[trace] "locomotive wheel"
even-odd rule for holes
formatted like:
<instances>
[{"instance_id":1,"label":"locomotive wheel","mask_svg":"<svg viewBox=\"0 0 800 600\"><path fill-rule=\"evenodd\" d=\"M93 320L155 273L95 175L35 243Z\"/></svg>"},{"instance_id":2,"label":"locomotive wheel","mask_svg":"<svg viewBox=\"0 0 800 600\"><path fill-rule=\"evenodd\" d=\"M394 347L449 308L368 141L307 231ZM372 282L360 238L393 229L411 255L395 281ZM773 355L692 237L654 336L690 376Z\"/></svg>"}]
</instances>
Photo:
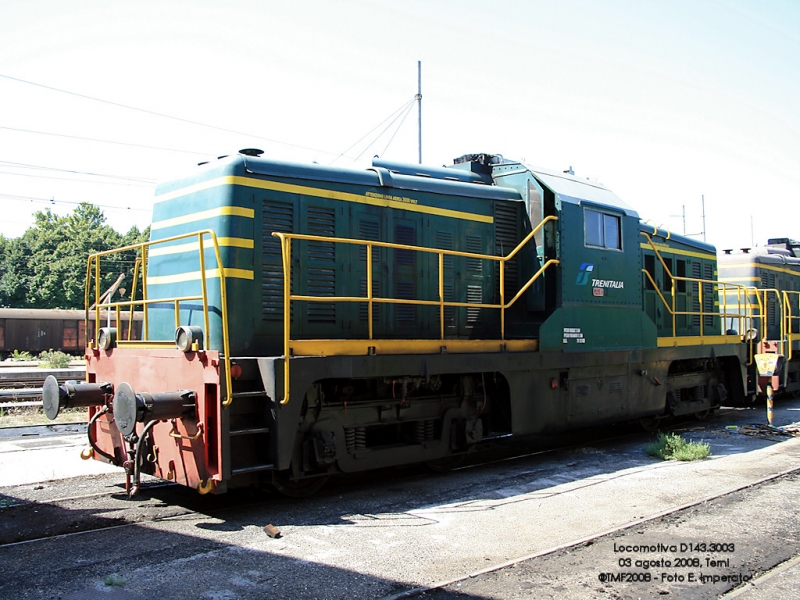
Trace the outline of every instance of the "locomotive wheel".
<instances>
[{"instance_id":1,"label":"locomotive wheel","mask_svg":"<svg viewBox=\"0 0 800 600\"><path fill-rule=\"evenodd\" d=\"M320 490L328 480L329 476L314 477L298 480L290 480L290 472L275 473L272 484L275 489L284 496L295 498L300 498L309 496Z\"/></svg>"},{"instance_id":2,"label":"locomotive wheel","mask_svg":"<svg viewBox=\"0 0 800 600\"><path fill-rule=\"evenodd\" d=\"M438 473L448 472L461 466L465 462L466 454L457 454L459 455L447 456L438 459L425 462L425 466L431 471Z\"/></svg>"},{"instance_id":3,"label":"locomotive wheel","mask_svg":"<svg viewBox=\"0 0 800 600\"><path fill-rule=\"evenodd\" d=\"M654 416L639 419L639 425L644 431L648 433L652 433L656 432L659 428L659 423L661 422L662 418Z\"/></svg>"},{"instance_id":4,"label":"locomotive wheel","mask_svg":"<svg viewBox=\"0 0 800 600\"><path fill-rule=\"evenodd\" d=\"M714 412L712 408L707 410L698 412L693 414L694 418L699 421L705 420L707 418Z\"/></svg>"}]
</instances>

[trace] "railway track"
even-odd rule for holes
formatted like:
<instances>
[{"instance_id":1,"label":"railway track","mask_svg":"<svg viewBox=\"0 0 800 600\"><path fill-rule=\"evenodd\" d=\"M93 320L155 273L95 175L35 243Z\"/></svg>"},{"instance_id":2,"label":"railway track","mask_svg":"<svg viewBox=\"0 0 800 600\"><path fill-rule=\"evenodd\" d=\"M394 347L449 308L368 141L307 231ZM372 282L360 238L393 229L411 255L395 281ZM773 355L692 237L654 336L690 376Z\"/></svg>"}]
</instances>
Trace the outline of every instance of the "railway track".
<instances>
[{"instance_id":1,"label":"railway track","mask_svg":"<svg viewBox=\"0 0 800 600\"><path fill-rule=\"evenodd\" d=\"M61 381L73 379L78 380L83 380L85 376L85 367L79 366L73 366L61 369L49 369L33 367L20 366L16 364L9 366L5 363L0 363L0 393L0 409L30 407L41 406L41 391L44 380L49 375L54 375Z\"/></svg>"},{"instance_id":2,"label":"railway track","mask_svg":"<svg viewBox=\"0 0 800 600\"><path fill-rule=\"evenodd\" d=\"M727 498L746 490L752 490L780 480L792 477L800 480L800 467L794 467L749 483L731 488L676 507L654 513L592 535L537 552L521 556L471 572L426 586L413 587L384 597L379 600L401 600L423 596L428 599L441 600L452 598L463 598L466 591L460 584L511 569L526 562L529 570L541 569L535 561L548 558L556 558L578 553L603 541L621 537L628 533L641 536L648 526L657 523L679 518L694 508L714 503L719 500ZM795 553L800 553L800 539L787 550L788 556L781 560L761 567L756 573L762 574L784 561L793 558ZM603 572L597 579L603 583L602 574L610 578L614 573ZM657 559L657 554L647 552L647 559ZM705 598L693 590L691 597ZM569 572L567 579L574 579L574 572ZM658 593L666 596L665 589L661 589ZM597 557L592 557L589 562L594 562ZM684 583L686 578L677 582ZM748 576L748 582L754 576ZM649 573L651 580L654 573ZM671 593L670 598L677 597ZM552 567L546 570L553 571ZM615 566L619 566L618 560Z\"/></svg>"}]
</instances>

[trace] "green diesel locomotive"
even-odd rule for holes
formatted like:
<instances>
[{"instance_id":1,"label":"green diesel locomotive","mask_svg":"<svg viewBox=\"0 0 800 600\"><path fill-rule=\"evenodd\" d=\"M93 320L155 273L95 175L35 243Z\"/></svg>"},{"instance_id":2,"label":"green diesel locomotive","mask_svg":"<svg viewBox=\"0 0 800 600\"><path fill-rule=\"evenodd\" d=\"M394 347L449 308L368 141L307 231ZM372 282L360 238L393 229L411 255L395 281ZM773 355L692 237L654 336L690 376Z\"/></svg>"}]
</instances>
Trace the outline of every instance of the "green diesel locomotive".
<instances>
[{"instance_id":1,"label":"green diesel locomotive","mask_svg":"<svg viewBox=\"0 0 800 600\"><path fill-rule=\"evenodd\" d=\"M142 471L211 493L266 482L289 494L310 493L332 474L419 462L443 465L490 437L537 434L636 419L651 425L668 415L704 414L723 404L744 403L748 347L740 335L749 328L747 306L719 301L728 284L717 282L714 247L644 224L637 213L604 186L563 173L535 169L495 154L462 155L451 167L434 168L376 160L366 171L270 161L251 149L213 162L157 188L150 242L140 246L130 300L100 303L97 285L109 252L89 258L86 304L114 312L143 310L143 340L127 339L121 328L107 327L87 343L88 381L79 388L49 382L44 401L52 415L62 406L89 405L92 418L89 431L94 457L126 466L134 492Z\"/></svg>"}]
</instances>

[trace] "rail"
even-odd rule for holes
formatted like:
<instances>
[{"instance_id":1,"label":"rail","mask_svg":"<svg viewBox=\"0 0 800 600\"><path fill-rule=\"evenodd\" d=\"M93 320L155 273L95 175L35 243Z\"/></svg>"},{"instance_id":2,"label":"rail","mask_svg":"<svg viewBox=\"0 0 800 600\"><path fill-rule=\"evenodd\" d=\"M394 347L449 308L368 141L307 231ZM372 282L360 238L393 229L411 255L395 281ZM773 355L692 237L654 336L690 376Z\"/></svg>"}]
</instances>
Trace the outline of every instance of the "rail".
<instances>
[{"instance_id":1,"label":"rail","mask_svg":"<svg viewBox=\"0 0 800 600\"><path fill-rule=\"evenodd\" d=\"M559 260L549 259L518 291L510 301L505 301L505 264L516 256L520 251L547 223L557 221L557 216L547 216L506 256L498 256L393 243L313 235L276 232L271 235L280 239L284 279L283 286L284 395L279 404L288 404L290 395L290 359L291 349L291 303L295 301L326 302L367 303L368 340L373 340L373 308L376 303L439 307L439 340L445 340L445 308L460 307L494 309L500 311L500 341L505 340L505 313L549 267L560 264ZM291 294L291 244L293 240L300 240L366 246L366 296L314 296ZM373 292L373 278L372 249L378 247L438 255L438 300L427 300L374 297ZM446 301L444 297L444 256L460 257L492 261L499 263L499 303L474 303Z\"/></svg>"},{"instance_id":2,"label":"rail","mask_svg":"<svg viewBox=\"0 0 800 600\"><path fill-rule=\"evenodd\" d=\"M151 340L148 324L150 307L155 304L173 303L176 329L181 326L180 305L187 302L201 302L203 317L203 330L206 341L210 340L210 322L207 279L219 277L220 281L222 360L224 364L226 391L222 405L229 406L233 398L232 389L225 272L217 237L213 230L208 229L148 242L131 245L90 255L87 262L85 297L85 312L87 324L92 310L95 314L95 322L100 323L100 311L104 309L110 312L119 333L122 311L127 310L132 316L139 306L143 312L142 341L133 340L129 321L127 339L117 340L118 347L175 347L175 340ZM187 239L196 241L199 261L201 293L195 295L149 298L147 283L148 255L151 247ZM130 299L116 302L106 301L101 303L101 259L133 250L138 254L135 263ZM206 270L206 245L209 241L213 250L217 269ZM95 331L95 338L90 341L88 326L86 330L86 348L96 348L99 325ZM137 298L140 271L142 298ZM94 302L90 304L94 288Z\"/></svg>"}]
</instances>

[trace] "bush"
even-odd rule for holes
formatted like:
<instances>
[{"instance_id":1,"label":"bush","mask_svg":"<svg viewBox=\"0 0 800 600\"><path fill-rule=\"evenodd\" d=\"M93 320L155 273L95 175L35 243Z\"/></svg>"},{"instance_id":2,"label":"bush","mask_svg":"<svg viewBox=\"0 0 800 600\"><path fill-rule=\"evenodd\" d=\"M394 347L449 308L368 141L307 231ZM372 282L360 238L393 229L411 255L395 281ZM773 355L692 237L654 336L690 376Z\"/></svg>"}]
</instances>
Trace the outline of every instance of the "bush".
<instances>
[{"instance_id":1,"label":"bush","mask_svg":"<svg viewBox=\"0 0 800 600\"><path fill-rule=\"evenodd\" d=\"M14 361L33 361L34 357L29 352L25 351L14 350L7 360Z\"/></svg>"},{"instance_id":2,"label":"bush","mask_svg":"<svg viewBox=\"0 0 800 600\"><path fill-rule=\"evenodd\" d=\"M40 368L64 368L68 367L71 360L72 360L72 356L59 351L54 351L50 350L48 351L43 351L38 358Z\"/></svg>"},{"instance_id":3,"label":"bush","mask_svg":"<svg viewBox=\"0 0 800 600\"><path fill-rule=\"evenodd\" d=\"M655 442L649 444L645 447L645 451L650 455L665 460L670 460L691 461L706 458L710 453L710 447L708 443L687 441L680 436L674 433L659 433Z\"/></svg>"}]
</instances>

